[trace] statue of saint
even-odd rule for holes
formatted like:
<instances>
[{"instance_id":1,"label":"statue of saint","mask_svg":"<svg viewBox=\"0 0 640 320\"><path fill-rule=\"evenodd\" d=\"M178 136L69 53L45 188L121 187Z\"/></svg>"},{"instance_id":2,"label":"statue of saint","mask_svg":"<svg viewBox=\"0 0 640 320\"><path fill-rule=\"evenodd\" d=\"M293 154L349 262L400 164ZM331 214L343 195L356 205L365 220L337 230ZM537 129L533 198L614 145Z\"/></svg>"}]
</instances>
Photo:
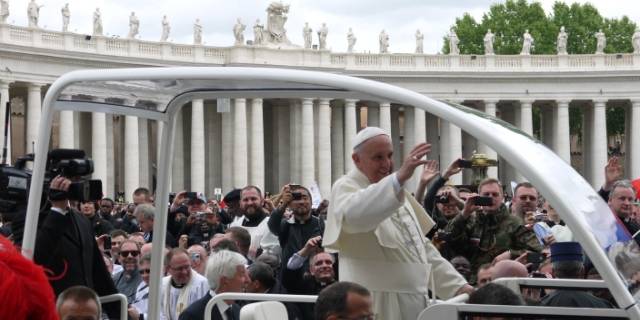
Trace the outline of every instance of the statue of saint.
<instances>
[{"instance_id":1,"label":"statue of saint","mask_svg":"<svg viewBox=\"0 0 640 320\"><path fill-rule=\"evenodd\" d=\"M557 54L560 55L567 55L567 44L568 36L566 32L565 33L565 28L566 27L562 26L558 35L557 40Z\"/></svg>"},{"instance_id":2,"label":"statue of saint","mask_svg":"<svg viewBox=\"0 0 640 320\"><path fill-rule=\"evenodd\" d=\"M308 22L305 22L305 25L303 29L304 48L307 49L311 49L312 45L312 29L309 27Z\"/></svg>"},{"instance_id":3,"label":"statue of saint","mask_svg":"<svg viewBox=\"0 0 640 320\"><path fill-rule=\"evenodd\" d=\"M62 32L67 32L70 20L70 12L69 5L67 2L64 7L61 9L62 21Z\"/></svg>"},{"instance_id":4,"label":"statue of saint","mask_svg":"<svg viewBox=\"0 0 640 320\"><path fill-rule=\"evenodd\" d=\"M632 51L636 54L640 54L640 27L636 29L632 37L632 44L634 51Z\"/></svg>"},{"instance_id":5,"label":"statue of saint","mask_svg":"<svg viewBox=\"0 0 640 320\"><path fill-rule=\"evenodd\" d=\"M5 24L9 15L9 4L7 0L0 0L0 23Z\"/></svg>"},{"instance_id":6,"label":"statue of saint","mask_svg":"<svg viewBox=\"0 0 640 320\"><path fill-rule=\"evenodd\" d=\"M199 19L196 19L196 20L193 26L193 30L194 44L200 45L201 43L202 45L202 26Z\"/></svg>"},{"instance_id":7,"label":"statue of saint","mask_svg":"<svg viewBox=\"0 0 640 320\"><path fill-rule=\"evenodd\" d=\"M490 28L488 30L484 37L483 41L484 43L485 55L492 55L494 54L494 50L493 45L495 36L492 32Z\"/></svg>"},{"instance_id":8,"label":"statue of saint","mask_svg":"<svg viewBox=\"0 0 640 320\"><path fill-rule=\"evenodd\" d=\"M235 44L233 44L237 46L245 44L244 43L244 37L243 33L246 28L246 26L245 25L241 23L241 19L237 17L237 22L234 26L233 30L235 39Z\"/></svg>"},{"instance_id":9,"label":"statue of saint","mask_svg":"<svg viewBox=\"0 0 640 320\"><path fill-rule=\"evenodd\" d=\"M596 40L597 38L596 54L604 54L604 50L606 46L606 37L600 28L600 30L595 34Z\"/></svg>"},{"instance_id":10,"label":"statue of saint","mask_svg":"<svg viewBox=\"0 0 640 320\"><path fill-rule=\"evenodd\" d=\"M129 20L129 29L128 38L134 39L138 34L139 32L139 20L135 14L135 12L131 12L131 14Z\"/></svg>"},{"instance_id":11,"label":"statue of saint","mask_svg":"<svg viewBox=\"0 0 640 320\"><path fill-rule=\"evenodd\" d=\"M416 48L415 52L422 55L423 51L424 35L423 35L419 29L417 29L415 35L416 44Z\"/></svg>"},{"instance_id":12,"label":"statue of saint","mask_svg":"<svg viewBox=\"0 0 640 320\"><path fill-rule=\"evenodd\" d=\"M348 45L348 52L351 53L353 52L353 49L357 40L357 39L353 33L351 28L350 27L347 35Z\"/></svg>"},{"instance_id":13,"label":"statue of saint","mask_svg":"<svg viewBox=\"0 0 640 320\"><path fill-rule=\"evenodd\" d=\"M168 40L170 31L170 27L167 15L164 15L162 21L162 32L160 41L162 42L166 42Z\"/></svg>"},{"instance_id":14,"label":"statue of saint","mask_svg":"<svg viewBox=\"0 0 640 320\"><path fill-rule=\"evenodd\" d=\"M39 11L43 6L44 5L40 6L35 3L35 0L31 0L28 5L28 26L34 28L38 27Z\"/></svg>"},{"instance_id":15,"label":"statue of saint","mask_svg":"<svg viewBox=\"0 0 640 320\"><path fill-rule=\"evenodd\" d=\"M319 42L319 49L322 50L326 50L326 40L328 32L328 27L327 29L326 23L323 23L321 27L318 32Z\"/></svg>"},{"instance_id":16,"label":"statue of saint","mask_svg":"<svg viewBox=\"0 0 640 320\"><path fill-rule=\"evenodd\" d=\"M99 36L103 35L103 28L100 10L99 8L96 8L93 15L93 35L95 35Z\"/></svg>"},{"instance_id":17,"label":"statue of saint","mask_svg":"<svg viewBox=\"0 0 640 320\"><path fill-rule=\"evenodd\" d=\"M388 33L387 35L384 29L380 32L379 39L380 53L388 53L389 42L389 38Z\"/></svg>"},{"instance_id":18,"label":"statue of saint","mask_svg":"<svg viewBox=\"0 0 640 320\"><path fill-rule=\"evenodd\" d=\"M289 5L285 5L281 2L272 2L266 10L268 14L267 16L266 31L263 35L263 43L275 45L279 47L283 45L287 46L291 46L291 43L287 37L284 26L288 18Z\"/></svg>"},{"instance_id":19,"label":"statue of saint","mask_svg":"<svg viewBox=\"0 0 640 320\"><path fill-rule=\"evenodd\" d=\"M259 45L263 44L263 40L264 24L263 26L260 22L260 19L257 19L255 24L253 28L254 34L254 45Z\"/></svg>"},{"instance_id":20,"label":"statue of saint","mask_svg":"<svg viewBox=\"0 0 640 320\"><path fill-rule=\"evenodd\" d=\"M449 54L452 55L458 55L460 52L458 47L459 41L459 39L453 28L450 30L449 39Z\"/></svg>"},{"instance_id":21,"label":"statue of saint","mask_svg":"<svg viewBox=\"0 0 640 320\"><path fill-rule=\"evenodd\" d=\"M534 40L530 33L528 29L526 29L524 34L523 35L523 45L521 53L521 55L530 55L532 46L534 42Z\"/></svg>"}]
</instances>

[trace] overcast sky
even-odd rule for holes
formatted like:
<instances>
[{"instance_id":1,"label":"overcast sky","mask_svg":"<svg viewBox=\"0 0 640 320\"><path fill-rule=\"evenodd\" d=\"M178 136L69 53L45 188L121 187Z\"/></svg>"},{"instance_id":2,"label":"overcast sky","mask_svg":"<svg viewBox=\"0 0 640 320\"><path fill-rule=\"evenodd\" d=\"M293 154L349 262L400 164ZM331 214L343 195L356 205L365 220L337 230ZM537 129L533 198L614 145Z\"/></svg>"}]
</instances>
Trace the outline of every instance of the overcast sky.
<instances>
[{"instance_id":1,"label":"overcast sky","mask_svg":"<svg viewBox=\"0 0 640 320\"><path fill-rule=\"evenodd\" d=\"M395 53L415 51L415 30L420 29L425 36L424 53L437 53L442 45L442 37L457 18L467 11L479 20L494 1L482 0L457 0L453 1L411 0L380 1L376 0L282 0L286 4L290 4L289 17L285 26L289 39L296 44L302 44L302 28L307 21L313 30L313 43L317 44L317 30L324 21L329 29L327 41L333 52L345 52L347 46L346 33L351 26L357 39L355 52L378 52L378 36L381 30L385 29L390 38L389 52ZM91 34L93 13L96 7L101 9L105 34L125 37L128 32L128 15L134 10L140 21L140 39L158 41L161 33L161 20L163 15L167 14L171 27L170 42L190 44L193 40L193 22L199 17L203 26L203 40L207 45L224 47L232 45L234 41L232 29L238 16L246 26L245 39L253 39L252 27L258 17L264 25L266 21L266 9L270 0L97 0L37 0L37 4L44 5L40 11L40 26L47 29L60 30L62 24L60 11L65 3L69 3L71 14L70 31L86 34ZM640 13L636 0L594 0L574 2L589 2L596 6L604 17L618 18L625 14L636 23L640 23ZM9 23L27 26L26 8L29 0L8 0L10 7ZM549 12L554 0L542 0L543 7Z\"/></svg>"}]
</instances>

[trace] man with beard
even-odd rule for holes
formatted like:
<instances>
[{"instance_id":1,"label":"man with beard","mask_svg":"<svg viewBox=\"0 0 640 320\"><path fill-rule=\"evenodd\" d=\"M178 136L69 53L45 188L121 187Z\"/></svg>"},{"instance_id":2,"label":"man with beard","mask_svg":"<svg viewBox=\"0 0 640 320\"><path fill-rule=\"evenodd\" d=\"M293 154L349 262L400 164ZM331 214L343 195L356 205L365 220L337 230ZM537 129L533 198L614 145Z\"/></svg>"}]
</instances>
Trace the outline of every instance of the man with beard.
<instances>
[{"instance_id":1,"label":"man with beard","mask_svg":"<svg viewBox=\"0 0 640 320\"><path fill-rule=\"evenodd\" d=\"M188 253L185 249L178 248L174 248L166 255L165 266L169 274L162 279L161 315L161 319L172 320L177 320L181 313L193 303L203 297L208 293L209 289L206 278L191 269L191 262Z\"/></svg>"},{"instance_id":2,"label":"man with beard","mask_svg":"<svg viewBox=\"0 0 640 320\"><path fill-rule=\"evenodd\" d=\"M129 304L133 303L139 285L142 280L142 278L138 270L140 250L137 243L131 240L124 240L120 245L119 250L120 260L123 270L113 276L113 280L118 292L125 295Z\"/></svg>"},{"instance_id":3,"label":"man with beard","mask_svg":"<svg viewBox=\"0 0 640 320\"><path fill-rule=\"evenodd\" d=\"M521 219L511 214L503 203L504 198L502 188L498 180L488 177L479 184L478 189L480 196L492 198L492 205L482 206L475 205L476 196L468 198L461 213L452 219L447 227L446 231L450 233L451 241L455 242L457 246L469 246L472 253L471 260L473 274L480 265L491 262L495 259L515 259L528 250L538 252L542 251L542 246L533 232L525 227Z\"/></svg>"},{"instance_id":4,"label":"man with beard","mask_svg":"<svg viewBox=\"0 0 640 320\"><path fill-rule=\"evenodd\" d=\"M537 191L531 183L527 182L522 182L517 184L514 190L514 195L512 200L511 209L512 214L518 217L523 221L525 213L530 212L536 212L538 204L538 200L539 196Z\"/></svg>"},{"instance_id":5,"label":"man with beard","mask_svg":"<svg viewBox=\"0 0 640 320\"><path fill-rule=\"evenodd\" d=\"M83 202L80 204L81 212L91 223L96 237L106 234L108 234L114 229L111 223L101 217L100 215L96 214L96 207L94 202L89 201L87 202Z\"/></svg>"},{"instance_id":6,"label":"man with beard","mask_svg":"<svg viewBox=\"0 0 640 320\"><path fill-rule=\"evenodd\" d=\"M283 269L290 257L304 247L308 240L313 237L320 236L324 233L324 222L316 216L312 216L311 211L312 198L309 190L302 186L298 185L285 185L281 191L281 200L276 209L272 212L268 222L269 229L274 235L278 236L279 243L282 249L282 267ZM284 213L287 208L291 209L293 216L287 220L283 220Z\"/></svg>"},{"instance_id":7,"label":"man with beard","mask_svg":"<svg viewBox=\"0 0 640 320\"><path fill-rule=\"evenodd\" d=\"M238 226L247 230L251 236L251 244L249 250L248 256L250 260L254 260L261 252L272 252L278 245L278 240L276 236L269 231L268 223L269 219L267 213L263 207L264 200L261 191L258 187L250 185L242 189L241 193L240 208L243 214L242 218L238 219L231 223L230 227L234 227Z\"/></svg>"}]
</instances>

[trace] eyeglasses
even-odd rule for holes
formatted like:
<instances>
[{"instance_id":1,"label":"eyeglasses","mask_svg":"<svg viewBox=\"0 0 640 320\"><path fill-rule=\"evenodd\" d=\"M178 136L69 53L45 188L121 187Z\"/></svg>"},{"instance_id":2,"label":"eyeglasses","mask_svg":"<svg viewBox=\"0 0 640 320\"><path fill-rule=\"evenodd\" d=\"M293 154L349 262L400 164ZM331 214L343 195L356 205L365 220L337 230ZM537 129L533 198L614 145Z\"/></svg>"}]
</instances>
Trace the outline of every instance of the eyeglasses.
<instances>
[{"instance_id":1,"label":"eyeglasses","mask_svg":"<svg viewBox=\"0 0 640 320\"><path fill-rule=\"evenodd\" d=\"M136 257L138 256L140 252L138 251L121 251L120 254L123 257L128 257L130 254L132 257Z\"/></svg>"},{"instance_id":2,"label":"eyeglasses","mask_svg":"<svg viewBox=\"0 0 640 320\"><path fill-rule=\"evenodd\" d=\"M377 314L369 314L371 315L367 315L352 317L341 317L337 319L346 320L374 320L378 319Z\"/></svg>"},{"instance_id":3,"label":"eyeglasses","mask_svg":"<svg viewBox=\"0 0 640 320\"><path fill-rule=\"evenodd\" d=\"M144 274L150 274L150 271L152 270L148 269L140 269L139 272L141 275Z\"/></svg>"}]
</instances>

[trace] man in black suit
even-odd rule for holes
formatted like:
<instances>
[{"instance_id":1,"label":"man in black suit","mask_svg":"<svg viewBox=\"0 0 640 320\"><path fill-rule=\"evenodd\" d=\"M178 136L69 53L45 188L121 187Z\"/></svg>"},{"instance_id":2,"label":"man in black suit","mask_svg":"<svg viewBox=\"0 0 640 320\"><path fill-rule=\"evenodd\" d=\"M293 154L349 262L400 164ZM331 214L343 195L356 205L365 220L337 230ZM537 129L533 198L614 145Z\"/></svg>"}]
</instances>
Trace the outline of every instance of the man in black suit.
<instances>
[{"instance_id":1,"label":"man in black suit","mask_svg":"<svg viewBox=\"0 0 640 320\"><path fill-rule=\"evenodd\" d=\"M34 261L52 272L49 281L56 295L70 287L79 285L91 288L100 296L110 295L117 292L94 237L93 228L89 220L71 208L67 199L61 200L52 200L50 210L45 210L41 213L34 254ZM68 178L56 177L51 181L50 190L56 190L67 191L71 182Z\"/></svg>"},{"instance_id":2,"label":"man in black suit","mask_svg":"<svg viewBox=\"0 0 640 320\"><path fill-rule=\"evenodd\" d=\"M239 253L226 250L221 250L211 255L208 260L205 274L208 280L211 290L202 298L196 301L180 314L179 320L199 320L204 319L204 313L206 305L216 294L227 292L245 292L246 287L250 281L245 267L247 260ZM212 308L211 319L216 320L239 320L240 307L232 301L220 301Z\"/></svg>"}]
</instances>

